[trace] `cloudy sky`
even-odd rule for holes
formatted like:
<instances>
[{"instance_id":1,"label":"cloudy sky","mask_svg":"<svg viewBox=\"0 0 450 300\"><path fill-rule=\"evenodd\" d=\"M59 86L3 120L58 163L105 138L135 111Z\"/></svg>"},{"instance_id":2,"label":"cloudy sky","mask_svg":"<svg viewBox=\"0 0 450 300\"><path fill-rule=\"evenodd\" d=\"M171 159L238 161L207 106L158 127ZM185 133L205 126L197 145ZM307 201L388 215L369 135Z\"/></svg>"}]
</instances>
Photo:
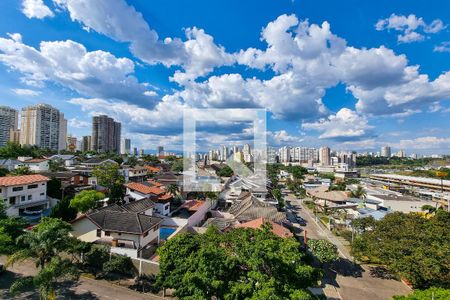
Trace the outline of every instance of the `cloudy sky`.
<instances>
[{"instance_id":1,"label":"cloudy sky","mask_svg":"<svg viewBox=\"0 0 450 300\"><path fill-rule=\"evenodd\" d=\"M107 114L122 122L123 135L132 139L133 146L154 149L160 144L169 149L180 149L182 142L182 118L184 108L267 108L268 142L273 145L329 146L344 150L372 150L384 145L406 149L408 153L450 153L450 1L445 1L356 1L277 0L267 1L101 0L2 0L0 6L0 103L17 108L44 102L59 108L69 121L69 133L78 136L90 134L91 116L99 114ZM248 124L225 124L204 126L201 137L206 145L243 142L251 136Z\"/></svg>"}]
</instances>

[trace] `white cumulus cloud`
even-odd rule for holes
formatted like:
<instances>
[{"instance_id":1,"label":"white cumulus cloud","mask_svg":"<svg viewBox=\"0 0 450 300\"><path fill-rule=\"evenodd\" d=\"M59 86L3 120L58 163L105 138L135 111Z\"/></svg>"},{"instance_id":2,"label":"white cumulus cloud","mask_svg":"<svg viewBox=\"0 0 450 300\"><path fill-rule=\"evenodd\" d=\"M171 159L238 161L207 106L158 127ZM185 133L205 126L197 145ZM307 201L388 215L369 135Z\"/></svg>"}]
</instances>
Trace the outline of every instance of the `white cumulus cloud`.
<instances>
[{"instance_id":1,"label":"white cumulus cloud","mask_svg":"<svg viewBox=\"0 0 450 300\"><path fill-rule=\"evenodd\" d=\"M31 18L35 18L42 19L46 17L53 17L54 13L51 11L49 7L44 4L43 0L23 0L22 3L22 11L25 15L27 17L31 19Z\"/></svg>"},{"instance_id":2,"label":"white cumulus cloud","mask_svg":"<svg viewBox=\"0 0 450 300\"><path fill-rule=\"evenodd\" d=\"M41 92L39 91L28 89L12 89L13 92L18 95L23 96L37 96L41 94Z\"/></svg>"}]
</instances>

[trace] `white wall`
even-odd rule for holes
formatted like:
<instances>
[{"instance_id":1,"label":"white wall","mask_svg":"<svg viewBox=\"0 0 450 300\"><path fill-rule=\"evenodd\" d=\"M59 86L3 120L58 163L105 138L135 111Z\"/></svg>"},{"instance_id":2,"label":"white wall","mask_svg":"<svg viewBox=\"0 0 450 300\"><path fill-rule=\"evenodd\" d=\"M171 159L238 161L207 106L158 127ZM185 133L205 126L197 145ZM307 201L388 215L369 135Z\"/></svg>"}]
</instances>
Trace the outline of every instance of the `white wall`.
<instances>
[{"instance_id":1,"label":"white wall","mask_svg":"<svg viewBox=\"0 0 450 300\"><path fill-rule=\"evenodd\" d=\"M0 197L4 199L7 207L7 214L10 216L18 216L18 209L14 206L26 205L47 200L46 190L47 184L46 182L38 182L36 188L28 188L31 184L5 187L5 186L0 187L1 191L0 193ZM11 197L15 197L15 204L10 206L9 202ZM22 190L18 191L14 191L12 190L17 187L22 187ZM28 198L31 196L31 199ZM24 200L21 199L24 197Z\"/></svg>"},{"instance_id":2,"label":"white wall","mask_svg":"<svg viewBox=\"0 0 450 300\"><path fill-rule=\"evenodd\" d=\"M170 202L162 203L157 202L156 204L155 202L155 212L162 215L167 216L170 212Z\"/></svg>"}]
</instances>

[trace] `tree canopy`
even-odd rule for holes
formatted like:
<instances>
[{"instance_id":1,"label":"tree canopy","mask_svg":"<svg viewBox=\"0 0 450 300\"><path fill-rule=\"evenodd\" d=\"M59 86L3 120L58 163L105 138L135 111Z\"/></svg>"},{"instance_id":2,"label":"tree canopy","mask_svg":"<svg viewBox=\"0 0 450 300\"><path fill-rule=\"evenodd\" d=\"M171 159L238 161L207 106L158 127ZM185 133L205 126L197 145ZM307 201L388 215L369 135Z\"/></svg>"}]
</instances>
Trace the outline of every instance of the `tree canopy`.
<instances>
[{"instance_id":1,"label":"tree canopy","mask_svg":"<svg viewBox=\"0 0 450 300\"><path fill-rule=\"evenodd\" d=\"M313 255L319 262L323 264L332 262L338 259L338 253L336 245L335 245L327 240L319 239L316 240L312 239L308 241L308 247Z\"/></svg>"},{"instance_id":2,"label":"tree canopy","mask_svg":"<svg viewBox=\"0 0 450 300\"><path fill-rule=\"evenodd\" d=\"M406 214L397 212L386 215L383 219L374 222L370 229L355 238L352 249L354 255L357 259L376 261L386 265L388 269L411 282L414 287L422 288L432 286L450 286L450 232L447 227L450 222L450 213L439 209L435 214L427 218L420 214Z\"/></svg>"},{"instance_id":3,"label":"tree canopy","mask_svg":"<svg viewBox=\"0 0 450 300\"><path fill-rule=\"evenodd\" d=\"M230 177L232 176L234 172L233 171L230 167L226 165L216 172L218 176L223 177Z\"/></svg>"},{"instance_id":4,"label":"tree canopy","mask_svg":"<svg viewBox=\"0 0 450 300\"><path fill-rule=\"evenodd\" d=\"M431 300L429 299L438 300L446 300L450 299L450 289L438 288L435 287L424 290L415 290L412 294L399 296L394 296L393 299L396 300Z\"/></svg>"},{"instance_id":5,"label":"tree canopy","mask_svg":"<svg viewBox=\"0 0 450 300\"><path fill-rule=\"evenodd\" d=\"M213 297L220 299L315 299L306 289L316 283L320 275L319 271L304 262L305 253L301 251L299 243L293 238L283 239L273 234L269 224L265 224L264 230L239 228L221 234L215 227L209 227L206 233L198 235L188 233L180 234L169 240L157 251L160 256L160 272L157 277L157 283L160 288L175 288L175 296L181 299L209 299Z\"/></svg>"},{"instance_id":6,"label":"tree canopy","mask_svg":"<svg viewBox=\"0 0 450 300\"><path fill-rule=\"evenodd\" d=\"M83 190L74 197L70 202L70 207L74 208L79 211L83 213L98 206L98 201L104 199L105 197L106 196L102 193L94 190Z\"/></svg>"},{"instance_id":7,"label":"tree canopy","mask_svg":"<svg viewBox=\"0 0 450 300\"><path fill-rule=\"evenodd\" d=\"M124 195L123 186L122 186L125 180L123 176L119 173L119 169L120 169L119 165L111 162L112 163L105 163L98 166L94 168L93 174L97 179L98 184L107 188L108 190L110 201L113 203L122 201Z\"/></svg>"}]
</instances>

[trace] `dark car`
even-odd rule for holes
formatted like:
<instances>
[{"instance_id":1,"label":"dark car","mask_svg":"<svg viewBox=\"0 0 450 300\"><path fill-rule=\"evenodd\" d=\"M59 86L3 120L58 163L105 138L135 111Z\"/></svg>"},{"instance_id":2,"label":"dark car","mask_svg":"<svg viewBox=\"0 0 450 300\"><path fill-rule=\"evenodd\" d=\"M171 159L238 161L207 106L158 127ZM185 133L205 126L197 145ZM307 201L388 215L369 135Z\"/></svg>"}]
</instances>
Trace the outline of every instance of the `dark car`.
<instances>
[{"instance_id":1,"label":"dark car","mask_svg":"<svg viewBox=\"0 0 450 300\"><path fill-rule=\"evenodd\" d=\"M4 273L5 269L5 268L1 263L0 265L0 274Z\"/></svg>"},{"instance_id":2,"label":"dark car","mask_svg":"<svg viewBox=\"0 0 450 300\"><path fill-rule=\"evenodd\" d=\"M296 218L298 223L302 226L306 226L307 225L306 220L302 219L304 218L298 217Z\"/></svg>"}]
</instances>

